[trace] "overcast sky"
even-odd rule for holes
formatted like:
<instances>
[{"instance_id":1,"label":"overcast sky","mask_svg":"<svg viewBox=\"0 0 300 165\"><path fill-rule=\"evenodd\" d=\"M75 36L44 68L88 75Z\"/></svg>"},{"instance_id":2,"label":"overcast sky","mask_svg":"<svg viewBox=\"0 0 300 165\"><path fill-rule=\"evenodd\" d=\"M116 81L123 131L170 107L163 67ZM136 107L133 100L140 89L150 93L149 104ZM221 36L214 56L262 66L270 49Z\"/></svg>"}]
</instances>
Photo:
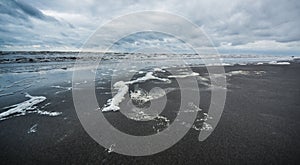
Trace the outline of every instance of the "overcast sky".
<instances>
[{"instance_id":1,"label":"overcast sky","mask_svg":"<svg viewBox=\"0 0 300 165\"><path fill-rule=\"evenodd\" d=\"M203 29L221 52L235 52L258 53L263 52L276 53L299 54L300 50L300 0L256 0L194 0L184 1L180 0L152 1L147 0L143 1L135 0L120 1L82 0L78 1L72 0L43 0L39 1L33 0L0 0L0 50L77 50L99 26L112 19L121 15L144 10L153 10L171 12L189 19Z\"/></svg>"}]
</instances>

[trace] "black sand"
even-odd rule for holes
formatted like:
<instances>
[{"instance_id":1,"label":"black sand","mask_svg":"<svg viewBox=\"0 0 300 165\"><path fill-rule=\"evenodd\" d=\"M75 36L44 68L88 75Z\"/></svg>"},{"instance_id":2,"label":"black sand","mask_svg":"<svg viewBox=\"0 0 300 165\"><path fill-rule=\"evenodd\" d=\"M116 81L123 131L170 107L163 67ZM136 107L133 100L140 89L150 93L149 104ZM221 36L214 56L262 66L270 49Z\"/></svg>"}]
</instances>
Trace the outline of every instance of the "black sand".
<instances>
[{"instance_id":1,"label":"black sand","mask_svg":"<svg viewBox=\"0 0 300 165\"><path fill-rule=\"evenodd\" d=\"M226 72L239 70L248 71L263 71L267 72L260 75L235 75L228 77L228 88L226 104L223 114L219 123L212 134L203 142L198 141L199 131L191 129L187 135L172 147L158 154L142 157L123 156L113 152L111 153L91 139L82 127L76 115L73 104L71 90L54 95L57 89L49 87L38 88L30 91L31 95L47 97L47 102L52 102L44 110L64 112L61 116L53 117L42 116L35 114L30 114L0 121L0 156L1 164L299 164L300 146L300 100L300 64L292 64L287 66L273 65L258 65L234 66L226 67ZM22 95L18 95L1 98L1 107L17 103L25 99ZM112 123L125 127L133 124L122 125L123 120L117 112L110 112L106 114ZM201 94L201 107L207 110L210 92L204 90ZM29 127L38 123L37 132L28 134ZM170 97L176 97L176 91L169 93ZM192 68L197 72L202 72L202 68ZM71 84L59 84L64 87ZM136 134L143 134L142 131Z\"/></svg>"}]
</instances>

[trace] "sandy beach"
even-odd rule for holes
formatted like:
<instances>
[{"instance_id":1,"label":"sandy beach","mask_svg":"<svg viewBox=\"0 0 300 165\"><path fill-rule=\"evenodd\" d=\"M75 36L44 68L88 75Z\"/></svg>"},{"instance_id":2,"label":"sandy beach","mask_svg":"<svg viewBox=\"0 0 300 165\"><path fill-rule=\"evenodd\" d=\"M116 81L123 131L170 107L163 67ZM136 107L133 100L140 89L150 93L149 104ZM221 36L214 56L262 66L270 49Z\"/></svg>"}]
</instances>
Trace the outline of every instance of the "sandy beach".
<instances>
[{"instance_id":1,"label":"sandy beach","mask_svg":"<svg viewBox=\"0 0 300 165\"><path fill-rule=\"evenodd\" d=\"M213 133L203 142L198 141L199 131L208 131L203 129L203 122L194 124L188 133L177 144L162 152L154 155L141 157L126 156L118 154L97 144L85 131L79 121L73 103L71 86L71 75L48 74L44 77L39 76L42 83L29 88L15 94L1 97L2 113L9 108L3 108L8 106L18 104L30 99L39 101L35 96L43 96L47 99L40 101L24 114L17 113L2 117L0 123L0 145L1 149L0 153L1 163L6 164L106 164L192 164L196 162L207 164L297 164L300 151L299 135L300 99L299 77L300 65L296 63L288 65L273 65L269 64L257 65L238 65L225 67L227 82L227 97L225 107L221 119L216 128L207 129ZM162 115L169 120L139 121L128 119L118 111L114 112L105 112L105 116L109 122L121 131L139 136L152 134L165 128L174 118L177 103L179 89L176 89L176 83L167 84L175 89L167 93L168 103ZM204 111L198 114L198 118L203 118L203 113L207 112L209 106L210 94L209 88L199 82L201 101L199 107ZM96 87L97 98L101 98L98 104L103 104L115 94L110 93L110 84L108 80ZM193 72L206 76L205 69L201 67L192 67ZM156 85L153 80L144 84L144 88L150 89ZM64 76L63 82L51 81L51 77ZM26 93L34 98L26 97Z\"/></svg>"}]
</instances>

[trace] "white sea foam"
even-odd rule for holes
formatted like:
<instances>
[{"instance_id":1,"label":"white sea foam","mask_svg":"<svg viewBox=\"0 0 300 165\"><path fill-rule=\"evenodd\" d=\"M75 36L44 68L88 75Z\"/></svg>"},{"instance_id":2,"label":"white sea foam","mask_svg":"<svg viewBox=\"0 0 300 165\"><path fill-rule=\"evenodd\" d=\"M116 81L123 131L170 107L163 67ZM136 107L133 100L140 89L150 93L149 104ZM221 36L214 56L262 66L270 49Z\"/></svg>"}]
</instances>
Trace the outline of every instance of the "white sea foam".
<instances>
[{"instance_id":1,"label":"white sea foam","mask_svg":"<svg viewBox=\"0 0 300 165\"><path fill-rule=\"evenodd\" d=\"M199 73L193 72L192 73L183 75L171 75L167 77L169 78L184 78L188 77L199 76Z\"/></svg>"},{"instance_id":2,"label":"white sea foam","mask_svg":"<svg viewBox=\"0 0 300 165\"><path fill-rule=\"evenodd\" d=\"M265 71L254 71L253 70L254 74L259 75L265 74L267 72Z\"/></svg>"},{"instance_id":3,"label":"white sea foam","mask_svg":"<svg viewBox=\"0 0 300 165\"><path fill-rule=\"evenodd\" d=\"M197 79L198 80L202 82L205 81L205 82L209 82L210 80L209 79L202 76L198 76Z\"/></svg>"},{"instance_id":4,"label":"white sea foam","mask_svg":"<svg viewBox=\"0 0 300 165\"><path fill-rule=\"evenodd\" d=\"M43 109L51 104L49 101L48 103L47 103L40 108Z\"/></svg>"},{"instance_id":5,"label":"white sea foam","mask_svg":"<svg viewBox=\"0 0 300 165\"><path fill-rule=\"evenodd\" d=\"M202 118L198 118L198 116L194 122L195 123L190 123L183 121L180 124L184 125L186 127L192 128L197 131L209 131L213 129L213 127L208 123L206 121L213 119L212 117L207 114L209 113L203 113L203 117ZM188 109L187 109L183 111L185 113L196 112L200 112L203 110L195 104L191 102L189 103L188 104Z\"/></svg>"},{"instance_id":6,"label":"white sea foam","mask_svg":"<svg viewBox=\"0 0 300 165\"><path fill-rule=\"evenodd\" d=\"M133 70L129 70L129 72L133 72L133 73L138 71L131 69Z\"/></svg>"},{"instance_id":7,"label":"white sea foam","mask_svg":"<svg viewBox=\"0 0 300 165\"><path fill-rule=\"evenodd\" d=\"M231 66L234 64L224 63L209 63L204 65L208 66Z\"/></svg>"},{"instance_id":8,"label":"white sea foam","mask_svg":"<svg viewBox=\"0 0 300 165\"><path fill-rule=\"evenodd\" d=\"M290 62L282 62L272 61L270 62L269 63L269 64L276 65L290 65Z\"/></svg>"},{"instance_id":9,"label":"white sea foam","mask_svg":"<svg viewBox=\"0 0 300 165\"><path fill-rule=\"evenodd\" d=\"M109 148L108 149L104 149L109 153L113 152L116 145L117 144L111 144Z\"/></svg>"},{"instance_id":10,"label":"white sea foam","mask_svg":"<svg viewBox=\"0 0 300 165\"><path fill-rule=\"evenodd\" d=\"M170 120L163 116L158 115L155 119L156 123L153 127L154 131L159 132L168 127L170 123Z\"/></svg>"},{"instance_id":11,"label":"white sea foam","mask_svg":"<svg viewBox=\"0 0 300 165\"><path fill-rule=\"evenodd\" d=\"M118 89L118 93L111 99L108 100L106 106L107 107L102 108L102 112L111 111L118 111L120 109L119 104L125 99L124 95L125 96L129 88L124 81L118 81L120 82L116 82L113 87L116 89Z\"/></svg>"},{"instance_id":12,"label":"white sea foam","mask_svg":"<svg viewBox=\"0 0 300 165\"><path fill-rule=\"evenodd\" d=\"M33 111L41 115L54 116L58 116L62 114L62 112L51 112L47 111L35 110L37 111Z\"/></svg>"},{"instance_id":13,"label":"white sea foam","mask_svg":"<svg viewBox=\"0 0 300 165\"><path fill-rule=\"evenodd\" d=\"M37 128L38 124L34 124L27 132L28 134L37 132Z\"/></svg>"},{"instance_id":14,"label":"white sea foam","mask_svg":"<svg viewBox=\"0 0 300 165\"><path fill-rule=\"evenodd\" d=\"M166 92L164 90L155 88L153 89L149 92L147 92L141 89L136 90L131 92L130 95L131 100L133 100L142 104L147 102L153 100L160 98L166 95Z\"/></svg>"},{"instance_id":15,"label":"white sea foam","mask_svg":"<svg viewBox=\"0 0 300 165\"><path fill-rule=\"evenodd\" d=\"M201 130L202 132L202 130L207 131L209 131L213 129L213 127L208 123L204 122L202 127Z\"/></svg>"},{"instance_id":16,"label":"white sea foam","mask_svg":"<svg viewBox=\"0 0 300 165\"><path fill-rule=\"evenodd\" d=\"M63 90L55 92L55 94L57 94L68 91L72 90L72 87L68 87L56 86L51 86L51 87L59 89L63 89Z\"/></svg>"},{"instance_id":17,"label":"white sea foam","mask_svg":"<svg viewBox=\"0 0 300 165\"><path fill-rule=\"evenodd\" d=\"M198 131L209 131L213 129L213 127L209 124L207 122L203 122L202 126L200 127L195 126L197 125L193 125L192 128Z\"/></svg>"},{"instance_id":18,"label":"white sea foam","mask_svg":"<svg viewBox=\"0 0 300 165\"><path fill-rule=\"evenodd\" d=\"M232 64L226 63L222 63L222 66L232 66Z\"/></svg>"},{"instance_id":19,"label":"white sea foam","mask_svg":"<svg viewBox=\"0 0 300 165\"><path fill-rule=\"evenodd\" d=\"M34 109L33 106L46 100L46 97L42 96L32 96L28 94L26 94L25 97L31 98L30 99L21 103L16 104L8 107L2 108L4 109L11 108L6 111L1 113L0 114L0 120L4 119L9 116L15 114L26 114L24 113L28 110L32 110Z\"/></svg>"},{"instance_id":20,"label":"white sea foam","mask_svg":"<svg viewBox=\"0 0 300 165\"><path fill-rule=\"evenodd\" d=\"M20 103L6 107L2 108L5 109L9 109L1 113L0 114L0 120L4 120L9 118L18 116L25 115L28 113L35 113L43 115L52 116L57 116L61 114L61 112L53 112L43 111L39 110L37 106L36 105L46 100L46 97L42 96L32 96L28 94L27 94L24 96L30 98L30 99ZM47 102L47 104L42 107L44 107L48 104Z\"/></svg>"},{"instance_id":21,"label":"white sea foam","mask_svg":"<svg viewBox=\"0 0 300 165\"><path fill-rule=\"evenodd\" d=\"M170 80L165 78L160 78L153 75L153 72L147 72L145 76L135 79L137 80L128 81L125 83L129 85L130 84L138 83L147 81L148 80L157 80L165 82L170 82Z\"/></svg>"},{"instance_id":22,"label":"white sea foam","mask_svg":"<svg viewBox=\"0 0 300 165\"><path fill-rule=\"evenodd\" d=\"M141 90L136 90L132 92L131 91L130 96L131 100L138 102L142 104L151 100L152 98L148 93L148 92Z\"/></svg>"},{"instance_id":23,"label":"white sea foam","mask_svg":"<svg viewBox=\"0 0 300 165\"><path fill-rule=\"evenodd\" d=\"M156 130L161 128L162 127L167 127L169 124L170 120L163 116L156 114L149 114L144 111L148 111L147 110L140 108L134 108L133 107L132 112L128 113L127 114L126 116L130 119L137 121L148 121L153 120L155 121L155 125L152 127L156 129Z\"/></svg>"},{"instance_id":24,"label":"white sea foam","mask_svg":"<svg viewBox=\"0 0 300 165\"><path fill-rule=\"evenodd\" d=\"M128 82L120 81L117 82L112 86L115 87L113 88L118 90L117 94L111 99L108 100L106 105L102 108L102 112L113 111L117 111L120 109L119 104L124 100L129 88L128 85L138 83L144 82L148 80L157 80L165 82L170 82L170 79L160 78L153 75L153 72L147 72L145 76L137 78L136 80L126 81Z\"/></svg>"},{"instance_id":25,"label":"white sea foam","mask_svg":"<svg viewBox=\"0 0 300 165\"><path fill-rule=\"evenodd\" d=\"M245 71L239 70L237 71L232 71L227 73L228 76L237 75L249 75L250 74L261 75L267 73L264 71Z\"/></svg>"},{"instance_id":26,"label":"white sea foam","mask_svg":"<svg viewBox=\"0 0 300 165\"><path fill-rule=\"evenodd\" d=\"M160 68L154 68L153 70L156 72L166 72L166 71Z\"/></svg>"},{"instance_id":27,"label":"white sea foam","mask_svg":"<svg viewBox=\"0 0 300 165\"><path fill-rule=\"evenodd\" d=\"M146 121L153 120L158 116L156 115L152 115L145 113L146 112L142 109L137 108L133 108L132 111L132 113L127 113L127 117L130 119L138 121Z\"/></svg>"},{"instance_id":28,"label":"white sea foam","mask_svg":"<svg viewBox=\"0 0 300 165\"><path fill-rule=\"evenodd\" d=\"M239 70L237 71L231 71L226 74L226 75L230 76L237 75L248 75L251 73L248 71Z\"/></svg>"},{"instance_id":29,"label":"white sea foam","mask_svg":"<svg viewBox=\"0 0 300 165\"><path fill-rule=\"evenodd\" d=\"M193 103L191 102L188 103L188 108L182 111L185 112L198 112L202 111L202 109Z\"/></svg>"},{"instance_id":30,"label":"white sea foam","mask_svg":"<svg viewBox=\"0 0 300 165\"><path fill-rule=\"evenodd\" d=\"M192 127L194 129L197 131L209 131L213 129L213 127L208 123L206 121L213 119L212 117L207 114L209 113L203 113L203 118L197 118L194 123Z\"/></svg>"},{"instance_id":31,"label":"white sea foam","mask_svg":"<svg viewBox=\"0 0 300 165\"><path fill-rule=\"evenodd\" d=\"M50 87L61 89L71 90L72 88L73 87L68 87L56 86L52 86Z\"/></svg>"}]
</instances>

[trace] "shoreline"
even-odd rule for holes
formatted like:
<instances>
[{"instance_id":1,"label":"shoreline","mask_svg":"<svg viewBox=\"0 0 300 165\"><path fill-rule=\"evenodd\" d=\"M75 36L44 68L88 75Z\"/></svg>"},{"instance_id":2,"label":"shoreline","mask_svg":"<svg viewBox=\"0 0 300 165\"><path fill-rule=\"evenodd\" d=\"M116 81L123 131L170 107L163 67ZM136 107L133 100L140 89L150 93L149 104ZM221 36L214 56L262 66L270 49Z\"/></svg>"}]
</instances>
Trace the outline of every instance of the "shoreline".
<instances>
[{"instance_id":1,"label":"shoreline","mask_svg":"<svg viewBox=\"0 0 300 165\"><path fill-rule=\"evenodd\" d=\"M94 142L84 130L79 122L74 109L71 90L67 88L71 85L68 77L61 83L38 87L26 92L33 96L44 96L48 99L36 105L42 110L49 111L62 112L60 116L51 117L32 113L0 121L1 159L3 163L8 164L24 163L28 164L47 163L64 163L75 164L90 163L127 164L138 163L163 164L167 163L178 164L192 164L196 162L207 164L222 164L253 163L264 164L268 163L297 164L300 145L298 141L300 137L299 109L300 79L300 64L293 64L287 65L245 65L225 66L226 73L233 73L227 77L228 87L226 104L220 122L209 137L203 142L198 141L199 131L192 129L176 144L167 150L151 156L137 157L124 156L107 150ZM107 112L106 116L118 129L134 133L129 128L138 122L127 122L120 116L120 112ZM25 95L19 93L15 95L1 97L1 108L18 103L26 100ZM207 110L210 94L209 90L203 87L200 105L203 110ZM110 83L97 90L103 104L112 96L104 93L109 91ZM151 134L151 132L142 129L136 129L136 135ZM192 67L193 71L203 75L203 67ZM171 98L176 98L176 90L167 94ZM172 118L172 113L165 112L167 117ZM246 71L240 74L236 71ZM42 108L46 103L50 104Z\"/></svg>"}]
</instances>

